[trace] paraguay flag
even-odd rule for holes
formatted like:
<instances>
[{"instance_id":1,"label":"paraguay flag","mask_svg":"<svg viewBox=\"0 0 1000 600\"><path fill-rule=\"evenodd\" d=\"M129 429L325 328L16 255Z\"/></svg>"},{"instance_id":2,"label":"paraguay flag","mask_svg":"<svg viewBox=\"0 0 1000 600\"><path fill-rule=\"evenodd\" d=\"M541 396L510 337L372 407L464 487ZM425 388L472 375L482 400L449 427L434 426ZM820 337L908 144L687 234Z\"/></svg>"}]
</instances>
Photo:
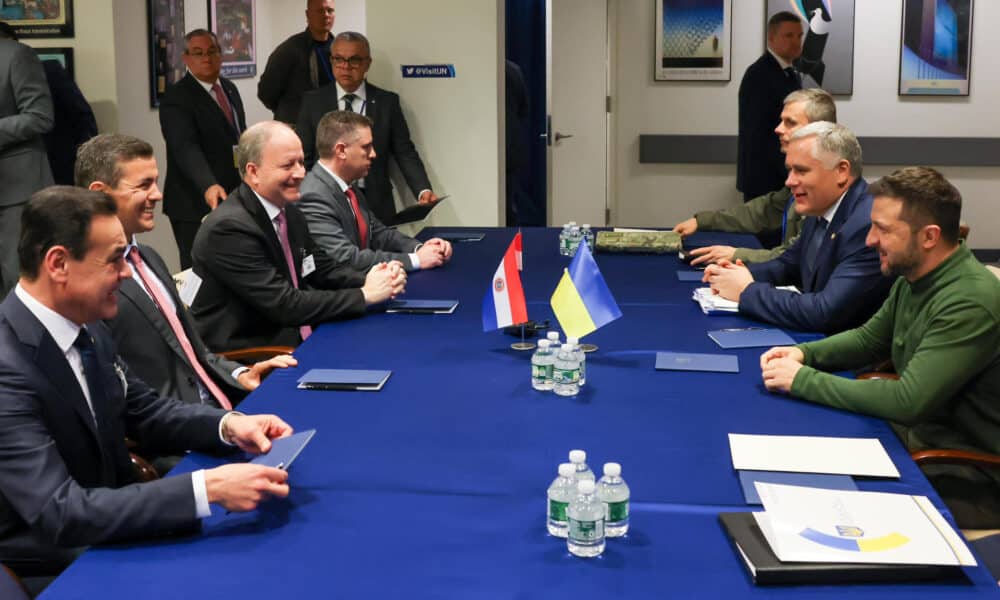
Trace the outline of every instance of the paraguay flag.
<instances>
[{"instance_id":1,"label":"paraguay flag","mask_svg":"<svg viewBox=\"0 0 1000 600\"><path fill-rule=\"evenodd\" d=\"M484 298L482 309L483 331L492 331L503 327L525 323L528 319L525 298L519 274L521 259L521 233L518 232L508 248L491 281L491 285Z\"/></svg>"},{"instance_id":2,"label":"paraguay flag","mask_svg":"<svg viewBox=\"0 0 1000 600\"><path fill-rule=\"evenodd\" d=\"M563 275L549 302L561 327L568 337L581 338L608 323L621 317L622 314L584 240L580 244L578 251Z\"/></svg>"}]
</instances>

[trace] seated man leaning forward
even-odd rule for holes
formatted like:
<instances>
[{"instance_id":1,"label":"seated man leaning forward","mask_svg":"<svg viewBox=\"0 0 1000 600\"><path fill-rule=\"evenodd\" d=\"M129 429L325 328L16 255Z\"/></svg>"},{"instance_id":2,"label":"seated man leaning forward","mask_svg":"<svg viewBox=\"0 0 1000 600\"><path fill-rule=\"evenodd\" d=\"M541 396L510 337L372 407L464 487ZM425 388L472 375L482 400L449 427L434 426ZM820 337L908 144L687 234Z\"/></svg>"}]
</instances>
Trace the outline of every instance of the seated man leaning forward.
<instances>
[{"instance_id":1,"label":"seated man leaning forward","mask_svg":"<svg viewBox=\"0 0 1000 600\"><path fill-rule=\"evenodd\" d=\"M723 260L741 260L746 263L766 262L779 256L798 239L802 226L803 216L796 212L791 191L787 186L731 208L720 210L699 212L693 217L677 224L672 230L685 237L701 230L750 233L757 235L772 235L780 232L781 240L779 245L771 249L743 248L721 245L707 246L691 250L692 266L705 265ZM822 89L811 88L793 91L784 100L780 121L774 131L779 138L781 153L786 153L791 135L806 124L821 121L836 122L836 108L832 96Z\"/></svg>"},{"instance_id":2,"label":"seated man leaning forward","mask_svg":"<svg viewBox=\"0 0 1000 600\"><path fill-rule=\"evenodd\" d=\"M250 464L233 464L139 484L125 444L126 435L150 447L180 454L185 450L222 451L235 447L255 453L268 452L273 438L288 436L292 429L275 415L247 416L203 404L190 404L159 396L134 375L117 357L114 342L102 320L112 319L117 311L117 287L132 275L124 255L128 243L116 214L116 202L103 193L70 187L49 187L35 194L25 207L18 249L21 273L19 282L0 307L0 490L0 561L23 576L42 576L59 572L88 545L191 529L217 504L229 510L251 510L269 496L286 496L289 490L284 470Z\"/></svg>"},{"instance_id":3,"label":"seated man leaning forward","mask_svg":"<svg viewBox=\"0 0 1000 600\"><path fill-rule=\"evenodd\" d=\"M865 238L869 229L872 199L861 176L861 149L855 136L846 127L828 122L816 122L803 127L791 136L786 157L789 172L786 184L794 195L795 210L806 217L800 238L778 258L748 267L726 261L707 267L704 279L716 293L739 304L739 312L752 318L795 330L835 333L861 324L875 312L886 297L891 281L881 277L877 252L865 246ZM779 289L775 286L796 286L798 291Z\"/></svg>"},{"instance_id":4,"label":"seated man leaning forward","mask_svg":"<svg viewBox=\"0 0 1000 600\"><path fill-rule=\"evenodd\" d=\"M305 175L300 139L288 125L270 120L255 124L242 134L237 152L244 182L205 220L196 237L193 252L194 274L202 281L191 310L204 341L213 352L262 345L297 345L311 334L313 326L331 320L362 316L367 305L380 303L404 292L407 274L398 262L379 263L366 274L348 265L339 265L315 244L308 231L306 219L295 204L299 200L301 182Z\"/></svg>"},{"instance_id":5,"label":"seated man leaning forward","mask_svg":"<svg viewBox=\"0 0 1000 600\"><path fill-rule=\"evenodd\" d=\"M316 136L319 159L302 183L299 207L305 215L311 235L319 247L340 263L348 263L359 269L368 269L379 262L397 260L409 271L438 267L451 259L452 248L449 242L435 237L423 243L384 225L369 208L362 192L353 185L357 180L366 176L375 155L370 118L355 112L333 110L322 117L317 128Z\"/></svg>"},{"instance_id":6,"label":"seated man leaning forward","mask_svg":"<svg viewBox=\"0 0 1000 600\"><path fill-rule=\"evenodd\" d=\"M904 168L884 178L870 188L875 198L867 244L879 252L882 273L896 280L887 301L865 325L813 343L771 349L760 357L764 383L769 390L785 392L802 399L888 419L911 452L935 447L1000 453L1000 283L959 240L960 196L957 190L932 168ZM1000 471L932 464L924 469L962 528L1000 528ZM891 358L900 379L852 380L827 373L876 363Z\"/></svg>"}]
</instances>

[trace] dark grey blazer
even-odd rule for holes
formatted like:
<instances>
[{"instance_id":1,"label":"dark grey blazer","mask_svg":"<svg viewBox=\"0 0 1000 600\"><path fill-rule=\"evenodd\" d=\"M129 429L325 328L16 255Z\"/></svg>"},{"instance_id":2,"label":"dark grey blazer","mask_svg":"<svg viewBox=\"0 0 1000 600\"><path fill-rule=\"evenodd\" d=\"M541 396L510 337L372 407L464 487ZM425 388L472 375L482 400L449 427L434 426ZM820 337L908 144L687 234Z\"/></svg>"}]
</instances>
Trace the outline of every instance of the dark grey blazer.
<instances>
[{"instance_id":1,"label":"dark grey blazer","mask_svg":"<svg viewBox=\"0 0 1000 600\"><path fill-rule=\"evenodd\" d=\"M49 88L41 62L30 47L8 39L0 39L0 181L4 185L0 197L0 206L10 206L25 203L33 193L54 183L42 135L52 129L54 122L53 106Z\"/></svg>"},{"instance_id":2,"label":"dark grey blazer","mask_svg":"<svg viewBox=\"0 0 1000 600\"><path fill-rule=\"evenodd\" d=\"M364 195L355 188L363 215L368 225L368 248L361 249L358 227L348 198L334 179L318 162L303 180L301 188L302 197L297 204L305 215L312 239L336 261L350 264L357 269L366 270L380 262L399 260L408 270L412 270L408 254L414 252L419 245L419 241L384 225L368 207Z\"/></svg>"}]
</instances>

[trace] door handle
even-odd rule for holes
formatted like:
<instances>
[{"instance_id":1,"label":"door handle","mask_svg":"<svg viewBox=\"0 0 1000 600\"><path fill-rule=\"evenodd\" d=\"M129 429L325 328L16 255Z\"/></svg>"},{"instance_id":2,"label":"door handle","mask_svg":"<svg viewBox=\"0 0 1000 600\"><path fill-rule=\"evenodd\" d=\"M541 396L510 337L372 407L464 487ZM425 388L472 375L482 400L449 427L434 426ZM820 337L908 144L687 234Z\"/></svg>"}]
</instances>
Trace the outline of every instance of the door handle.
<instances>
[{"instance_id":1,"label":"door handle","mask_svg":"<svg viewBox=\"0 0 1000 600\"><path fill-rule=\"evenodd\" d=\"M560 132L557 131L554 136L554 142L558 142L564 139L572 138L574 134L564 134Z\"/></svg>"}]
</instances>

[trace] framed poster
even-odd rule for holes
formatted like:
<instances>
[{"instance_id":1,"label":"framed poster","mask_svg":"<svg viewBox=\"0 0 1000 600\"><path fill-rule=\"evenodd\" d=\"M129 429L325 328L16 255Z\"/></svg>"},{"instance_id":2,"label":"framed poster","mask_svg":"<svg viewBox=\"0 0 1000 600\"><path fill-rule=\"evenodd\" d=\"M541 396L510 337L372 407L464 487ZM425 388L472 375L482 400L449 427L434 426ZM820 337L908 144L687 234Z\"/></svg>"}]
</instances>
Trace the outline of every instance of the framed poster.
<instances>
[{"instance_id":1,"label":"framed poster","mask_svg":"<svg viewBox=\"0 0 1000 600\"><path fill-rule=\"evenodd\" d=\"M208 0L209 27L217 36L222 55L221 75L231 79L255 77L257 70L255 55L255 39L256 25L254 0Z\"/></svg>"},{"instance_id":2,"label":"framed poster","mask_svg":"<svg viewBox=\"0 0 1000 600\"><path fill-rule=\"evenodd\" d=\"M0 0L0 19L12 26L19 38L74 38L73 15L73 0Z\"/></svg>"},{"instance_id":3,"label":"framed poster","mask_svg":"<svg viewBox=\"0 0 1000 600\"><path fill-rule=\"evenodd\" d=\"M183 62L183 54L185 47L184 0L147 0L149 37L150 87L150 107L158 107L160 97L170 85L181 79L185 73L185 66Z\"/></svg>"},{"instance_id":4,"label":"framed poster","mask_svg":"<svg viewBox=\"0 0 1000 600\"><path fill-rule=\"evenodd\" d=\"M73 48L69 47L47 47L45 48L34 48L34 51L41 61L54 60L58 62L68 73L70 77L75 80L75 75L73 63Z\"/></svg>"},{"instance_id":5,"label":"framed poster","mask_svg":"<svg viewBox=\"0 0 1000 600\"><path fill-rule=\"evenodd\" d=\"M656 0L656 25L654 53L654 78L661 81L706 80L728 81L731 77L731 34L732 0Z\"/></svg>"},{"instance_id":6,"label":"framed poster","mask_svg":"<svg viewBox=\"0 0 1000 600\"><path fill-rule=\"evenodd\" d=\"M973 9L973 0L904 0L903 5L899 81L899 95L943 95L968 96L971 62L971 40Z\"/></svg>"},{"instance_id":7,"label":"framed poster","mask_svg":"<svg viewBox=\"0 0 1000 600\"><path fill-rule=\"evenodd\" d=\"M803 88L819 87L834 95L850 95L853 90L853 65L855 0L766 0L765 45L767 20L780 11L787 11L797 15L803 22L804 33L802 55L794 63L801 75Z\"/></svg>"}]
</instances>

